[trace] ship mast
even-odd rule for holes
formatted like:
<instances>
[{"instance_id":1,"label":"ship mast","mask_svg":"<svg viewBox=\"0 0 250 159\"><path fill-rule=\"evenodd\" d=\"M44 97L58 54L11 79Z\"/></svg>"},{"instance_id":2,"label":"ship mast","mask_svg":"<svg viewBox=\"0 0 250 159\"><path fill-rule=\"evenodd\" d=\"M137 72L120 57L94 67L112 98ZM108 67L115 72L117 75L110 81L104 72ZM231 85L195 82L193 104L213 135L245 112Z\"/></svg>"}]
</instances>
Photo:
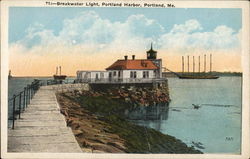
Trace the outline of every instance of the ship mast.
<instances>
[{"instance_id":1,"label":"ship mast","mask_svg":"<svg viewBox=\"0 0 250 159\"><path fill-rule=\"evenodd\" d=\"M212 71L212 54L210 54L210 74Z\"/></svg>"},{"instance_id":2,"label":"ship mast","mask_svg":"<svg viewBox=\"0 0 250 159\"><path fill-rule=\"evenodd\" d=\"M61 66L59 66L60 75L61 77Z\"/></svg>"},{"instance_id":3,"label":"ship mast","mask_svg":"<svg viewBox=\"0 0 250 159\"><path fill-rule=\"evenodd\" d=\"M182 56L182 73L184 73L184 56Z\"/></svg>"},{"instance_id":4,"label":"ship mast","mask_svg":"<svg viewBox=\"0 0 250 159\"><path fill-rule=\"evenodd\" d=\"M56 67L56 76L58 73L58 67Z\"/></svg>"},{"instance_id":5,"label":"ship mast","mask_svg":"<svg viewBox=\"0 0 250 159\"><path fill-rule=\"evenodd\" d=\"M200 55L199 57L199 67L198 70L200 74Z\"/></svg>"},{"instance_id":6,"label":"ship mast","mask_svg":"<svg viewBox=\"0 0 250 159\"><path fill-rule=\"evenodd\" d=\"M188 74L189 72L189 55L187 56L188 60Z\"/></svg>"},{"instance_id":7,"label":"ship mast","mask_svg":"<svg viewBox=\"0 0 250 159\"><path fill-rule=\"evenodd\" d=\"M204 72L206 72L206 55L204 55Z\"/></svg>"},{"instance_id":8,"label":"ship mast","mask_svg":"<svg viewBox=\"0 0 250 159\"><path fill-rule=\"evenodd\" d=\"M193 73L195 73L195 59L193 55Z\"/></svg>"}]
</instances>

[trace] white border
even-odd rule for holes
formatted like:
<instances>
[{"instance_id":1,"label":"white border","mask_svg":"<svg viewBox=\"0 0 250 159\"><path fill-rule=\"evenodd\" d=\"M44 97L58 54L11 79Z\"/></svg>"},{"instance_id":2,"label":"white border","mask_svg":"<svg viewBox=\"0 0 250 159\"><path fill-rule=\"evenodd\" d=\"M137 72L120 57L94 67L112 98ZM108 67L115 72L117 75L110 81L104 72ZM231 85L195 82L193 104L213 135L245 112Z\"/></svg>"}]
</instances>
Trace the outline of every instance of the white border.
<instances>
[{"instance_id":1,"label":"white border","mask_svg":"<svg viewBox=\"0 0 250 159\"><path fill-rule=\"evenodd\" d=\"M41 7L50 7L45 4L45 1L5 1L5 0L1 2L1 71L1 154L3 158L71 158L129 158L148 158L152 159L159 158L163 159L168 158L178 159L189 158L201 159L202 158L207 159L211 158L212 159L222 158L227 159L244 159L249 158L249 132L249 125L250 121L249 116L249 101L250 97L249 92L249 51L249 34L249 2L247 1L180 1L149 1L147 0L143 1L126 1L126 2L139 3L150 2L163 3L167 4L169 3L173 4L178 8L242 8L242 56L243 78L243 86L242 95L243 99L242 104L242 151L241 155L205 154L197 154L193 155L181 154L117 154L93 154L79 153L81 154L73 153L7 153L7 116L4 114L7 114L7 102L8 70L8 29L8 7L12 6ZM102 2L125 2L125 1L111 1L103 0L105 1L96 0ZM86 0L82 0L78 2L87 2ZM71 2L77 2L75 1L68 1Z\"/></svg>"}]
</instances>

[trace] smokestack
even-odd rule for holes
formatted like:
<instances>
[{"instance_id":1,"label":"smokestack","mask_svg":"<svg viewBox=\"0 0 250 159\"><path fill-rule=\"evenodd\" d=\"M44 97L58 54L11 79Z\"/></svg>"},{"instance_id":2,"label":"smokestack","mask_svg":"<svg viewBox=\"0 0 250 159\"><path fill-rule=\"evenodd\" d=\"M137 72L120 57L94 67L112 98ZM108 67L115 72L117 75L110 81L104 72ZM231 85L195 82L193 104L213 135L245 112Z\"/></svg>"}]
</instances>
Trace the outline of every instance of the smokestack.
<instances>
[{"instance_id":1,"label":"smokestack","mask_svg":"<svg viewBox=\"0 0 250 159\"><path fill-rule=\"evenodd\" d=\"M132 60L135 60L135 55L132 55Z\"/></svg>"},{"instance_id":2,"label":"smokestack","mask_svg":"<svg viewBox=\"0 0 250 159\"><path fill-rule=\"evenodd\" d=\"M128 56L126 55L124 57L126 61L128 58Z\"/></svg>"},{"instance_id":3,"label":"smokestack","mask_svg":"<svg viewBox=\"0 0 250 159\"><path fill-rule=\"evenodd\" d=\"M58 73L58 67L56 67L56 76Z\"/></svg>"}]
</instances>

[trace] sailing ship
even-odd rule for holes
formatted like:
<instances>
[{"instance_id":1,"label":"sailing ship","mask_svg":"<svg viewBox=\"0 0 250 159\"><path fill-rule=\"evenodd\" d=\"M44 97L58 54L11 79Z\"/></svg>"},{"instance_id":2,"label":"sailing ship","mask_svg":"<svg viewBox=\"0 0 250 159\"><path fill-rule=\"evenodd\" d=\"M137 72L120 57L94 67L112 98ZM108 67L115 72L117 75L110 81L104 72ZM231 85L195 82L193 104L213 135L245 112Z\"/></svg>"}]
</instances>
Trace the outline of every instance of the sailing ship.
<instances>
[{"instance_id":1,"label":"sailing ship","mask_svg":"<svg viewBox=\"0 0 250 159\"><path fill-rule=\"evenodd\" d=\"M64 79L68 76L64 75L61 75L61 66L59 66L59 76L58 73L58 67L56 67L56 73L54 76L53 74L54 80L66 80Z\"/></svg>"},{"instance_id":2,"label":"sailing ship","mask_svg":"<svg viewBox=\"0 0 250 159\"><path fill-rule=\"evenodd\" d=\"M195 72L195 59L193 55L193 72L190 72L189 69L189 56L187 56L187 64L188 62L187 68L188 66L187 70L189 71L185 72L184 71L184 56L182 56L182 73L177 75L180 79L217 79L220 77L215 75L212 72L212 54L210 54L210 71L208 72L206 72L206 55L204 55L204 70L202 73L200 70L200 57L199 55L198 62L199 62L198 67L198 72Z\"/></svg>"}]
</instances>

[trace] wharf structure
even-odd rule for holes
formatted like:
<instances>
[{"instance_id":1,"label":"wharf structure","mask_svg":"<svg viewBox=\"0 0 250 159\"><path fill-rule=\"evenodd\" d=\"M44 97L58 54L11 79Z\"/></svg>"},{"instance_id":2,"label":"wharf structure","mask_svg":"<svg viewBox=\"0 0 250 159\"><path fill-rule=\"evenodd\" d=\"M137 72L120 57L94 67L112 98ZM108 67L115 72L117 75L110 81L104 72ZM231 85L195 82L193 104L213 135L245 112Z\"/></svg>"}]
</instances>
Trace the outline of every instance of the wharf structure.
<instances>
[{"instance_id":1,"label":"wharf structure","mask_svg":"<svg viewBox=\"0 0 250 159\"><path fill-rule=\"evenodd\" d=\"M81 70L77 71L77 77L76 81L80 83L101 84L156 84L160 84L166 81L166 78L162 78L162 59L157 59L157 51L153 50L153 47L151 43L151 48L146 53L146 55L147 59L136 59L134 54L130 60L126 54L123 59L119 59L112 64L108 67L107 66L106 71L89 71Z\"/></svg>"},{"instance_id":2,"label":"wharf structure","mask_svg":"<svg viewBox=\"0 0 250 159\"><path fill-rule=\"evenodd\" d=\"M13 115L11 119L13 122L12 129L8 129L8 143L7 152L17 152L32 153L36 152L43 153L41 152L54 153L77 153L86 152L82 149L81 149L74 136L74 132L68 126L64 116L61 111L58 101L57 103L56 93L71 91L76 90L87 90L89 89L87 84L69 84L47 85L43 85L38 80L34 86L30 87L23 92L18 95L13 97L11 100L14 100L12 109Z\"/></svg>"}]
</instances>

